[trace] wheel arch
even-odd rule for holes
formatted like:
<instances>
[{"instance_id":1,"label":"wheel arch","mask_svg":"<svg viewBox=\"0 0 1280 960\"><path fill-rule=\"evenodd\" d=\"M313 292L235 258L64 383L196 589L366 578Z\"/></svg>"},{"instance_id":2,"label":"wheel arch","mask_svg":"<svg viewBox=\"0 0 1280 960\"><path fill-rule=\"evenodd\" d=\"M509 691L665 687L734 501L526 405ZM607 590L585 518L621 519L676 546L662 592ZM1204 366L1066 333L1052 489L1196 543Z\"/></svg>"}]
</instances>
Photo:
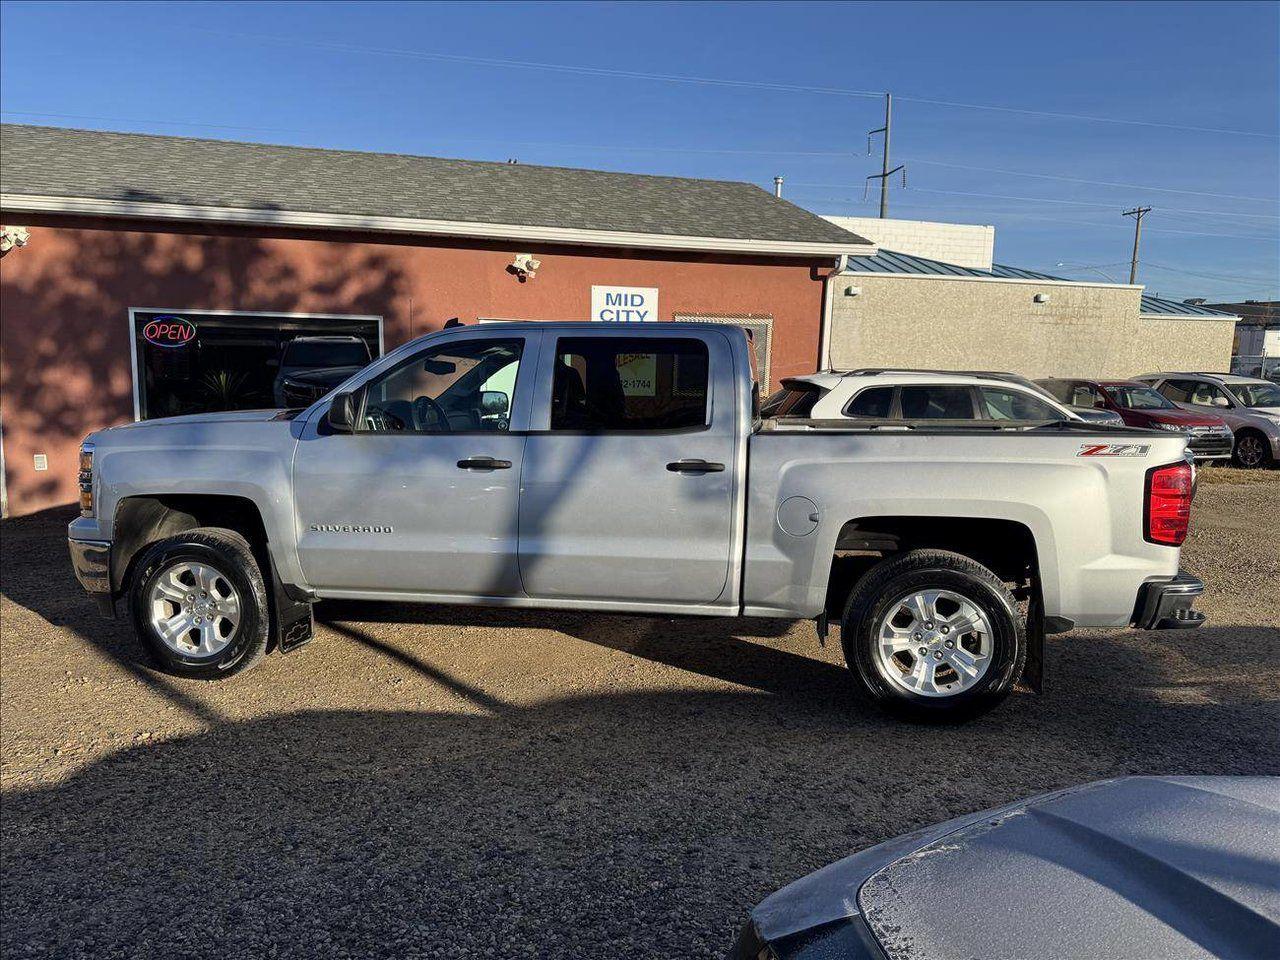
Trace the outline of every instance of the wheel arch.
<instances>
[{"instance_id":1,"label":"wheel arch","mask_svg":"<svg viewBox=\"0 0 1280 960\"><path fill-rule=\"evenodd\" d=\"M267 532L261 513L256 503L248 498L230 495L158 494L125 497L118 502L114 513L110 576L113 596L122 592L137 562L148 545L164 538L202 527L219 527L237 531L249 541L256 559L264 573L270 569Z\"/></svg>"},{"instance_id":2,"label":"wheel arch","mask_svg":"<svg viewBox=\"0 0 1280 960\"><path fill-rule=\"evenodd\" d=\"M895 514L860 517L847 520L837 534L828 573L826 609L830 615L838 616L845 599L861 577L878 562L908 550L923 549L940 549L963 555L987 567L1001 579L1027 591L1040 591L1042 552L1031 527L1022 521L1005 518Z\"/></svg>"}]
</instances>

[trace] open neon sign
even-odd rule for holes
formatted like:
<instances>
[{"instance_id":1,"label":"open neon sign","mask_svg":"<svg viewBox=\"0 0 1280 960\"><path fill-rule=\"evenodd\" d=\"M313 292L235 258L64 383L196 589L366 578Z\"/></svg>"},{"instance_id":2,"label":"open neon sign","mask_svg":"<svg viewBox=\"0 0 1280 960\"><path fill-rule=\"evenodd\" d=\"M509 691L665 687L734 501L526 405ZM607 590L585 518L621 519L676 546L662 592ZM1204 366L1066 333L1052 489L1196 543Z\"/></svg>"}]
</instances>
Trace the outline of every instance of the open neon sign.
<instances>
[{"instance_id":1,"label":"open neon sign","mask_svg":"<svg viewBox=\"0 0 1280 960\"><path fill-rule=\"evenodd\" d=\"M149 343L159 347L169 348L182 347L194 340L196 335L196 325L177 316L163 316L149 321L144 327L142 333L145 340Z\"/></svg>"}]
</instances>

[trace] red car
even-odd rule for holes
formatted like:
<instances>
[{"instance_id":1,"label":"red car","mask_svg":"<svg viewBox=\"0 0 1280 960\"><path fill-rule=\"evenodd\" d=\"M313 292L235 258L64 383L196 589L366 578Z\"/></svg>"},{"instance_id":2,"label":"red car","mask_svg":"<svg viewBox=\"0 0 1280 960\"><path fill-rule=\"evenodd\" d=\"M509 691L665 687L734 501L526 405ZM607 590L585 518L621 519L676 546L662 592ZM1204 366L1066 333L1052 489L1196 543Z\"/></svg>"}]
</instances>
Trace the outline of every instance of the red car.
<instances>
[{"instance_id":1,"label":"red car","mask_svg":"<svg viewBox=\"0 0 1280 960\"><path fill-rule=\"evenodd\" d=\"M1180 408L1146 383L1126 380L1063 379L1038 379L1038 384L1064 404L1110 410L1119 414L1127 425L1186 433L1189 439L1188 449L1197 460L1229 459L1233 453L1234 436L1230 428L1222 418L1210 413L1194 412Z\"/></svg>"}]
</instances>

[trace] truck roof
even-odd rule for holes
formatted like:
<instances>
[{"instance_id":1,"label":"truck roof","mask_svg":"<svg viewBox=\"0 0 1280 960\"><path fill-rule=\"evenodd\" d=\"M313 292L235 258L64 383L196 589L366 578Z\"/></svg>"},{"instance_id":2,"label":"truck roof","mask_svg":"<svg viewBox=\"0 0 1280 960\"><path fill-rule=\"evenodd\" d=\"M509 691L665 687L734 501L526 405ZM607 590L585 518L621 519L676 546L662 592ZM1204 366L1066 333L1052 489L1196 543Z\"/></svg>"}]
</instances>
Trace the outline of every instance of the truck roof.
<instances>
[{"instance_id":1,"label":"truck roof","mask_svg":"<svg viewBox=\"0 0 1280 960\"><path fill-rule=\"evenodd\" d=\"M550 329L570 328L580 332L589 328L595 333L609 332L624 336L645 331L686 332L691 329L712 330L724 330L727 326L747 330L744 326L726 322L690 321L656 321L639 323L599 322L588 320L520 320L488 319L482 324L459 324L445 329L452 331L474 330L480 328L494 329L499 328L527 331L544 331Z\"/></svg>"}]
</instances>

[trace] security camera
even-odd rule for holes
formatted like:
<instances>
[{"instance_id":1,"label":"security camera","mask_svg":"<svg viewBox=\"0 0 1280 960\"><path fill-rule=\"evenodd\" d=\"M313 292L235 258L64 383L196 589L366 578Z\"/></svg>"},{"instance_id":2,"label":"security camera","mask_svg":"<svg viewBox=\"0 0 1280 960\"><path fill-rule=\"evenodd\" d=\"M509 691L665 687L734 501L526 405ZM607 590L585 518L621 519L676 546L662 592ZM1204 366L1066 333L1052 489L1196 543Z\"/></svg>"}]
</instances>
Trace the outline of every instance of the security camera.
<instances>
[{"instance_id":1,"label":"security camera","mask_svg":"<svg viewBox=\"0 0 1280 960\"><path fill-rule=\"evenodd\" d=\"M29 234L25 227L18 226L7 226L0 229L0 253L4 253L14 248L24 247L29 241Z\"/></svg>"},{"instance_id":2,"label":"security camera","mask_svg":"<svg viewBox=\"0 0 1280 960\"><path fill-rule=\"evenodd\" d=\"M517 254L511 265L511 271L524 278L533 278L541 265L540 260L534 258L532 254Z\"/></svg>"}]
</instances>

